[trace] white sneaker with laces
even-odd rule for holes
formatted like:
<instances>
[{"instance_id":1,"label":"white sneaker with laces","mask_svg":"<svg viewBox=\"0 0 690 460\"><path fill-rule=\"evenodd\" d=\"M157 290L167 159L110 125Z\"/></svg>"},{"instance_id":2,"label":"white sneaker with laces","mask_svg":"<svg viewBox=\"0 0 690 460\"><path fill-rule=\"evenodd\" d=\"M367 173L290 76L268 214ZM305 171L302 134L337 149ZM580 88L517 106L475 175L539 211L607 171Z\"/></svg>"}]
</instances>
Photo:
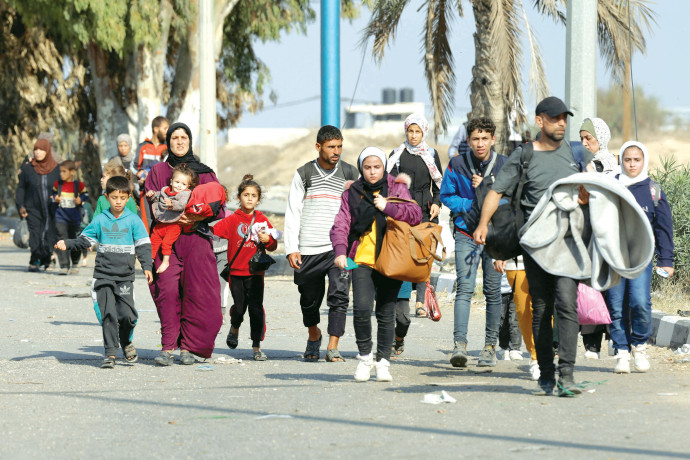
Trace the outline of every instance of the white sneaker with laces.
<instances>
[{"instance_id":1,"label":"white sneaker with laces","mask_svg":"<svg viewBox=\"0 0 690 460\"><path fill-rule=\"evenodd\" d=\"M535 359L530 361L529 369L531 376L531 380L535 381L539 380L540 376L540 371L538 363Z\"/></svg>"},{"instance_id":2,"label":"white sneaker with laces","mask_svg":"<svg viewBox=\"0 0 690 460\"><path fill-rule=\"evenodd\" d=\"M646 344L640 344L632 347L632 353L634 369L638 372L647 372L650 368L650 364L648 359L646 355Z\"/></svg>"},{"instance_id":3,"label":"white sneaker with laces","mask_svg":"<svg viewBox=\"0 0 690 460\"><path fill-rule=\"evenodd\" d=\"M599 359L600 357L599 353L592 351L587 350L584 355L585 359Z\"/></svg>"},{"instance_id":4,"label":"white sneaker with laces","mask_svg":"<svg viewBox=\"0 0 690 460\"><path fill-rule=\"evenodd\" d=\"M388 382L392 381L392 377L389 370L390 365L389 361L385 359L381 359L375 363L376 373L376 380L380 382Z\"/></svg>"},{"instance_id":5,"label":"white sneaker with laces","mask_svg":"<svg viewBox=\"0 0 690 460\"><path fill-rule=\"evenodd\" d=\"M520 350L514 349L515 350L510 350L509 355L510 360L522 360L523 358L522 353Z\"/></svg>"},{"instance_id":6,"label":"white sneaker with laces","mask_svg":"<svg viewBox=\"0 0 690 460\"><path fill-rule=\"evenodd\" d=\"M631 373L630 362L630 352L626 350L618 350L617 357L617 362L613 372L620 374L623 373Z\"/></svg>"},{"instance_id":7,"label":"white sneaker with laces","mask_svg":"<svg viewBox=\"0 0 690 460\"><path fill-rule=\"evenodd\" d=\"M373 356L370 354L363 356L358 354L356 358L360 361L358 364L354 377L357 382L364 382L369 380L371 373L371 371L374 367L374 363Z\"/></svg>"}]
</instances>

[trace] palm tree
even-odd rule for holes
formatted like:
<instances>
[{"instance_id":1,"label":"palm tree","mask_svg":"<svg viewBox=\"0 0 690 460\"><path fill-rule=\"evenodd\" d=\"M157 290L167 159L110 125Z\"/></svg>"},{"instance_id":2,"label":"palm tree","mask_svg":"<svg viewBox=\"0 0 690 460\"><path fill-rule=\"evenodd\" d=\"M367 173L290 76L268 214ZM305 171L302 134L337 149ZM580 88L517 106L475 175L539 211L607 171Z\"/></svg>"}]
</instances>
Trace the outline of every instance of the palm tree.
<instances>
[{"instance_id":1,"label":"palm tree","mask_svg":"<svg viewBox=\"0 0 690 460\"><path fill-rule=\"evenodd\" d=\"M497 146L505 146L510 128L507 122L507 114L516 111L518 125L526 120L521 82L523 69L522 38L526 33L531 58L529 79L530 89L538 100L550 94L539 47L528 21L522 0L466 0L471 5L475 24L474 42L475 46L475 59L470 86L471 111L467 118L484 116L493 120L497 126ZM425 75L428 85L433 108L434 131L435 135L445 132L452 113L455 89L455 70L452 50L449 41L449 23L455 13L464 17L463 0L425 0L420 10L426 6L426 21L423 33ZM647 48L642 28L649 29L655 15L648 5L648 0L599 0L597 8L599 48L614 82L620 83L624 81L625 63L629 58L631 48L644 53ZM380 62L387 46L394 38L403 10L411 4L413 0L375 0L372 17L364 32L363 44L373 37L373 54L376 61ZM564 24L566 0L534 0L535 7L542 14ZM628 25L628 11L630 11L630 29Z\"/></svg>"}]
</instances>

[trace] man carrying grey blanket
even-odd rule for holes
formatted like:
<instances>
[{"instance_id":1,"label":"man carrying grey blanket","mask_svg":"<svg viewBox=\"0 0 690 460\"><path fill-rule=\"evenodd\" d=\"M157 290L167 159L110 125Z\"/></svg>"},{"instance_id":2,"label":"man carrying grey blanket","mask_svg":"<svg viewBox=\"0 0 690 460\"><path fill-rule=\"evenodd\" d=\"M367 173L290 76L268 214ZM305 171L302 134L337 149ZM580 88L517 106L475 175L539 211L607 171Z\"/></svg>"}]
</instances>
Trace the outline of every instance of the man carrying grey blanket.
<instances>
[{"instance_id":1,"label":"man carrying grey blanket","mask_svg":"<svg viewBox=\"0 0 690 460\"><path fill-rule=\"evenodd\" d=\"M577 280L565 277L551 275L542 269L529 255L524 253L524 261L533 310L533 331L540 372L538 383L541 389L537 394L551 395L555 386L555 376L552 322L555 307L558 317L557 323L559 340L558 354L559 358L558 367L559 373L558 396L568 396L581 392L573 377L579 327L577 313ZM546 190L557 180L579 172L579 168L568 143L563 141L567 124L567 115L573 115L564 103L556 97L547 97L537 105L535 122L541 131L541 137L533 143L533 154L527 169L525 182L520 201L526 220ZM482 210L479 224L473 235L477 244L485 244L488 228L488 222L496 210L503 194L514 190L521 177L522 147L517 147L498 174L491 191L487 194ZM588 201L587 192L581 187L579 205L585 205ZM589 151L583 149L584 164L591 163L593 156Z\"/></svg>"}]
</instances>

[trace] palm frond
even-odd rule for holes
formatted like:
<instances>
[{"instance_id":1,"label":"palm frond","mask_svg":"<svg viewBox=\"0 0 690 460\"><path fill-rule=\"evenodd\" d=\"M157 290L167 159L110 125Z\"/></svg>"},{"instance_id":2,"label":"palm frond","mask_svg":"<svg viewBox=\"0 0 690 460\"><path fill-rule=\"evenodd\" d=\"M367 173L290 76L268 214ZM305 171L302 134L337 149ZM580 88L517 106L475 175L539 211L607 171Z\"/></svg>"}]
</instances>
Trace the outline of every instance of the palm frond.
<instances>
[{"instance_id":1,"label":"palm frond","mask_svg":"<svg viewBox=\"0 0 690 460\"><path fill-rule=\"evenodd\" d=\"M644 54L646 50L645 33L651 31L652 24L656 24L655 13L651 10L648 0L599 0L597 9L598 17L598 39L599 47L607 69L611 74L613 81L619 84L623 81L625 65L630 56L631 48L633 53L637 50ZM628 1L630 10L630 28L628 17Z\"/></svg>"},{"instance_id":2,"label":"palm frond","mask_svg":"<svg viewBox=\"0 0 690 460\"><path fill-rule=\"evenodd\" d=\"M529 83L530 93L534 96L535 100L539 101L550 95L550 89L546 75L545 67L542 56L541 50L532 28L528 20L525 9L521 6L524 21L528 39L531 61L528 81Z\"/></svg>"},{"instance_id":3,"label":"palm frond","mask_svg":"<svg viewBox=\"0 0 690 460\"><path fill-rule=\"evenodd\" d=\"M411 0L377 0L374 6L371 19L365 28L362 38L359 43L359 47L366 48L369 38L374 37L373 53L373 57L376 62L380 62L384 55L385 49L389 42L394 40L398 24L404 10Z\"/></svg>"},{"instance_id":4,"label":"palm frond","mask_svg":"<svg viewBox=\"0 0 690 460\"><path fill-rule=\"evenodd\" d=\"M565 24L566 20L566 14L564 10L566 4L565 0L534 0L534 6L538 11L541 15L551 17L555 21L560 23Z\"/></svg>"},{"instance_id":5,"label":"palm frond","mask_svg":"<svg viewBox=\"0 0 690 460\"><path fill-rule=\"evenodd\" d=\"M425 74L429 89L433 108L434 134L436 138L441 132L445 132L452 113L452 109L454 101L455 79L453 56L449 42L450 22L452 11L452 2L448 0L427 0L427 14L424 39L423 43Z\"/></svg>"},{"instance_id":6,"label":"palm frond","mask_svg":"<svg viewBox=\"0 0 690 460\"><path fill-rule=\"evenodd\" d=\"M520 0L501 0L493 2L495 7L491 9L490 26L491 55L497 64L498 76L502 86L503 105L506 116L514 109L519 114L524 114L524 103L521 86L522 68L521 30L519 14L521 6Z\"/></svg>"}]
</instances>

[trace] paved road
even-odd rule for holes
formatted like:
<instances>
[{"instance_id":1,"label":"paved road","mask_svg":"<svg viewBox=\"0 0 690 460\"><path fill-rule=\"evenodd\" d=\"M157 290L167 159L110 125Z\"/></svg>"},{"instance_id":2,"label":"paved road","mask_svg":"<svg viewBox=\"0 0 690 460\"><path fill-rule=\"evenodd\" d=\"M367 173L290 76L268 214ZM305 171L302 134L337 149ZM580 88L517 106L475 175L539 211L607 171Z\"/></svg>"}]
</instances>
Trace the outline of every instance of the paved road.
<instances>
[{"instance_id":1,"label":"paved road","mask_svg":"<svg viewBox=\"0 0 690 460\"><path fill-rule=\"evenodd\" d=\"M287 278L267 278L265 304L268 316L268 330L263 347L270 360L260 363L251 362L247 323L240 333L240 349L229 351L224 343L228 325L223 326L213 358L242 358L242 364L211 363L212 370L203 370L204 363L188 366L156 367L152 360L160 348L156 311L142 277L137 278L135 295L141 316L134 340L143 359L133 365L119 363L114 370L101 370L102 348L101 333L89 298L53 297L36 291L53 290L73 294L87 294L93 258L78 276L25 273L29 253L10 247L5 233L0 243L0 388L1 428L0 458L270 458L363 457L510 458L690 458L687 429L690 424L690 364L674 363L669 350L653 349L653 373L620 376L612 374L613 360L584 361L580 350L577 378L594 382L593 391L576 398L537 397L530 395L536 384L528 379L527 361L501 361L492 373L476 373L473 367L462 370L452 368L447 361L452 335L452 303L444 304L440 323L414 318L405 354L392 365L393 383L353 382L356 350L351 320L341 344L347 363L306 363L299 360L305 342L295 285ZM475 360L483 339L482 305L476 305L471 316L470 344ZM430 405L421 402L425 395L443 390L458 400L456 404Z\"/></svg>"}]
</instances>

